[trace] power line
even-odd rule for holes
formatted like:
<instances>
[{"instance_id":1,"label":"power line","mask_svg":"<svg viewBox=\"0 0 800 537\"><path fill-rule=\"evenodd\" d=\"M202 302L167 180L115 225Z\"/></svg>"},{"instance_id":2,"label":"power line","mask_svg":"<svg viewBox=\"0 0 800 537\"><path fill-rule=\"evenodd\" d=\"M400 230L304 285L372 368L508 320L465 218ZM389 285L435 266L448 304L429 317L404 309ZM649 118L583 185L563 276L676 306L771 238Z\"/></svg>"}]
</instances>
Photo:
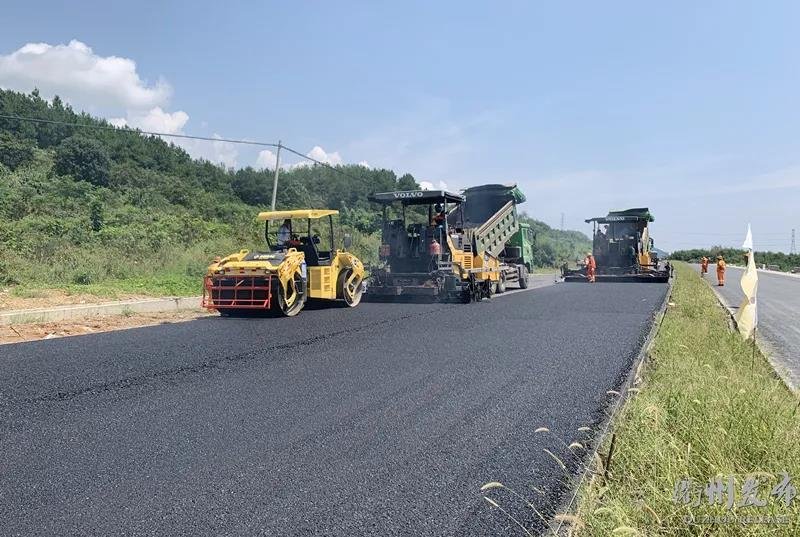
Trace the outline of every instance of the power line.
<instances>
[{"instance_id":1,"label":"power line","mask_svg":"<svg viewBox=\"0 0 800 537\"><path fill-rule=\"evenodd\" d=\"M100 130L125 131L141 134L178 138L212 141L218 141L241 144L245 144L269 147L278 147L278 144L245 140L239 140L197 136L182 134L167 133L113 126L114 125L93 125L35 118L21 116L0 114L0 119L11 119L35 123L51 124L72 127L93 129ZM312 160L310 157L306 157Z\"/></svg>"},{"instance_id":2,"label":"power line","mask_svg":"<svg viewBox=\"0 0 800 537\"><path fill-rule=\"evenodd\" d=\"M208 137L180 134L166 133L136 129L118 127L111 125L93 125L20 116L12 115L0 114L0 119L9 119L27 122L36 123L58 125L69 127L82 128L101 130L110 130L120 132L126 132L146 135L217 142L224 142L236 144L249 145L267 147L282 148L302 158L329 169L352 179L361 179L325 162L316 159L284 145L280 143L273 143L248 140L220 138L221 137Z\"/></svg>"}]
</instances>

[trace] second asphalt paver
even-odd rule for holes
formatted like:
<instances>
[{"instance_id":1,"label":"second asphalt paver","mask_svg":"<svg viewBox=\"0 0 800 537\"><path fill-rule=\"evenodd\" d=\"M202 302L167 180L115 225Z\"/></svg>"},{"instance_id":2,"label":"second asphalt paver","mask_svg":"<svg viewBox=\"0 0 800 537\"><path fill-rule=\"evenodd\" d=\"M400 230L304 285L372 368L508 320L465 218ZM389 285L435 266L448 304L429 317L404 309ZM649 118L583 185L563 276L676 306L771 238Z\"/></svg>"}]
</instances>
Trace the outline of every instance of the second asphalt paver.
<instances>
[{"instance_id":1,"label":"second asphalt paver","mask_svg":"<svg viewBox=\"0 0 800 537\"><path fill-rule=\"evenodd\" d=\"M186 323L6 346L0 357L0 467L2 471L0 533L33 535L59 533L245 535L500 535L513 532L510 522L483 500L478 488L496 479L524 494L541 512L551 515L565 492L563 472L543 449L557 453L574 469L562 445L534 430L542 425L567 442L581 438L578 427L598 427L613 396L607 395L627 374L667 290L667 285L600 284L591 286L562 284L469 305L365 304L356 309L317 309L293 319L203 319ZM494 498L528 526L537 529L536 516L523 504L497 490Z\"/></svg>"}]
</instances>

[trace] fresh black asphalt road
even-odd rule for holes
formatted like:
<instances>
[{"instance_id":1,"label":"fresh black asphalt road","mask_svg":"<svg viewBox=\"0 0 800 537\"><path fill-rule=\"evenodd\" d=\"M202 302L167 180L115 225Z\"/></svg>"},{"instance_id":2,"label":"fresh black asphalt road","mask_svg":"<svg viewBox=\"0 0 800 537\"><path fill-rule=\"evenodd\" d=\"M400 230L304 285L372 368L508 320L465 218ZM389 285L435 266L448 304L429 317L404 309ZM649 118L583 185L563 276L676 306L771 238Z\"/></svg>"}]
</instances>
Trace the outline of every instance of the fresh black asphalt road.
<instances>
[{"instance_id":1,"label":"fresh black asphalt road","mask_svg":"<svg viewBox=\"0 0 800 537\"><path fill-rule=\"evenodd\" d=\"M793 389L800 390L800 311L800 276L790 275L758 270L758 306L759 322L757 338L765 347L777 370ZM726 306L735 313L744 298L740 283L744 268L727 266L726 274L726 286L716 287L717 280L713 264L709 269L708 279L722 298Z\"/></svg>"},{"instance_id":2,"label":"fresh black asphalt road","mask_svg":"<svg viewBox=\"0 0 800 537\"><path fill-rule=\"evenodd\" d=\"M614 396L606 394L624 380L668 288L664 284L566 283L514 294L475 304L363 304L356 309L308 309L295 318L207 318L184 323L0 347L0 535L518 535L520 529L482 499L480 486L497 480L519 492L548 517L566 497L565 473L543 449L547 448L577 470L563 443L586 439L579 426L599 427ZM543 528L531 508L501 489L486 493L533 531ZM553 433L533 433L543 425Z\"/></svg>"}]
</instances>

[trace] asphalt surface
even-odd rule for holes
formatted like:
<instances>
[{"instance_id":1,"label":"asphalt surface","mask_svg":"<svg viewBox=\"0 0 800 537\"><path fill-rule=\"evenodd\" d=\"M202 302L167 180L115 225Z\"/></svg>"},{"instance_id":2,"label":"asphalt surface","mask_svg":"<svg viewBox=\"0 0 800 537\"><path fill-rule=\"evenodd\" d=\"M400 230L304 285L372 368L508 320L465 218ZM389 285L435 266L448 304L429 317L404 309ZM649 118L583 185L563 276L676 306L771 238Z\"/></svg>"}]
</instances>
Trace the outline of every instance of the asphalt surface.
<instances>
[{"instance_id":1,"label":"asphalt surface","mask_svg":"<svg viewBox=\"0 0 800 537\"><path fill-rule=\"evenodd\" d=\"M763 345L778 372L794 390L800 390L800 333L800 278L793 276L777 274L758 270L758 311L759 321L757 338ZM706 277L721 297L728 309L735 313L744 298L739 282L745 269L729 266L726 271L726 286L717 287L715 268L712 264Z\"/></svg>"},{"instance_id":2,"label":"asphalt surface","mask_svg":"<svg viewBox=\"0 0 800 537\"><path fill-rule=\"evenodd\" d=\"M476 304L362 304L359 308L310 309L291 319L206 318L190 322L0 347L0 535L124 534L129 535L519 535L519 529L482 499L480 486L495 479L516 490L548 517L566 497L567 476L543 448L553 451L574 473L578 466L564 445L587 438L578 427L599 427L614 396L605 393L621 384L638 352L668 287L662 284L569 284L517 293ZM532 510L502 489L486 493L528 527L542 529ZM543 425L553 433L533 433Z\"/></svg>"}]
</instances>

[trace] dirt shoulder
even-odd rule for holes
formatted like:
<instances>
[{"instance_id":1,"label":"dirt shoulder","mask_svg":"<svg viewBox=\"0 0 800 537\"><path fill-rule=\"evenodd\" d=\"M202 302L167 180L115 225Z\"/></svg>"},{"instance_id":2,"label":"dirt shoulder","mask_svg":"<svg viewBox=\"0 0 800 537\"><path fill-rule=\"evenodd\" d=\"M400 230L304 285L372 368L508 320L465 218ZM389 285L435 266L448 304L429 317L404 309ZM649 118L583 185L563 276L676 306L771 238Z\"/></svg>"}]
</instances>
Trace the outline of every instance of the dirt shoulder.
<instances>
[{"instance_id":1,"label":"dirt shoulder","mask_svg":"<svg viewBox=\"0 0 800 537\"><path fill-rule=\"evenodd\" d=\"M8 325L0 325L0 345L45 339L64 337L111 331L139 327L188 321L213 314L198 309L194 310L175 311L156 313L140 313L89 317L89 318L40 323L32 323Z\"/></svg>"},{"instance_id":2,"label":"dirt shoulder","mask_svg":"<svg viewBox=\"0 0 800 537\"><path fill-rule=\"evenodd\" d=\"M20 294L20 290L15 292L10 288L0 288L0 311L12 311L45 308L69 305L98 304L124 300L151 299L155 297L143 295L122 293L112 298L90 294L80 293L76 294L68 292L62 289L52 289L26 290Z\"/></svg>"}]
</instances>

